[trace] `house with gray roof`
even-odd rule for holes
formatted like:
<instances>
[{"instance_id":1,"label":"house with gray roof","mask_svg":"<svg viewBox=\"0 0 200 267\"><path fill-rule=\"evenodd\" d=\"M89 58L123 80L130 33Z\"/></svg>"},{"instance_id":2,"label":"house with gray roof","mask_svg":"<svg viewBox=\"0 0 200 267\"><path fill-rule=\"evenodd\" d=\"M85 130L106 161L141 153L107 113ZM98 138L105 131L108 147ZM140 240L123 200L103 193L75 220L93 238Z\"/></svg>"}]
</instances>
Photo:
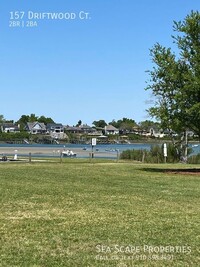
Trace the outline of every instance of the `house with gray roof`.
<instances>
[{"instance_id":1,"label":"house with gray roof","mask_svg":"<svg viewBox=\"0 0 200 267\"><path fill-rule=\"evenodd\" d=\"M80 134L84 132L83 131L80 127L76 126L77 127L73 126L65 126L65 131L68 133L76 134Z\"/></svg>"},{"instance_id":2,"label":"house with gray roof","mask_svg":"<svg viewBox=\"0 0 200 267\"><path fill-rule=\"evenodd\" d=\"M118 129L112 125L106 125L105 128L105 133L106 135L113 134L114 135L119 134L119 129Z\"/></svg>"},{"instance_id":3,"label":"house with gray roof","mask_svg":"<svg viewBox=\"0 0 200 267\"><path fill-rule=\"evenodd\" d=\"M1 131L7 133L13 133L20 132L20 128L19 125L12 123L1 123L0 126Z\"/></svg>"},{"instance_id":4,"label":"house with gray roof","mask_svg":"<svg viewBox=\"0 0 200 267\"><path fill-rule=\"evenodd\" d=\"M94 133L96 130L92 127L86 124L82 125L79 127L82 129L83 133L89 134L90 133Z\"/></svg>"},{"instance_id":5,"label":"house with gray roof","mask_svg":"<svg viewBox=\"0 0 200 267\"><path fill-rule=\"evenodd\" d=\"M47 133L50 134L51 137L57 139L63 139L65 134L64 133L64 126L60 123L48 123L46 127Z\"/></svg>"},{"instance_id":6,"label":"house with gray roof","mask_svg":"<svg viewBox=\"0 0 200 267\"><path fill-rule=\"evenodd\" d=\"M28 122L26 126L25 125L25 130L27 131L31 134L45 134L46 132L46 127L44 123L41 123L37 121L35 122Z\"/></svg>"},{"instance_id":7,"label":"house with gray roof","mask_svg":"<svg viewBox=\"0 0 200 267\"><path fill-rule=\"evenodd\" d=\"M83 134L87 134L94 133L96 131L93 127L86 125L82 125L78 126L74 126L76 127L72 126L74 127L70 126L66 126L65 128L66 132L72 133Z\"/></svg>"}]
</instances>

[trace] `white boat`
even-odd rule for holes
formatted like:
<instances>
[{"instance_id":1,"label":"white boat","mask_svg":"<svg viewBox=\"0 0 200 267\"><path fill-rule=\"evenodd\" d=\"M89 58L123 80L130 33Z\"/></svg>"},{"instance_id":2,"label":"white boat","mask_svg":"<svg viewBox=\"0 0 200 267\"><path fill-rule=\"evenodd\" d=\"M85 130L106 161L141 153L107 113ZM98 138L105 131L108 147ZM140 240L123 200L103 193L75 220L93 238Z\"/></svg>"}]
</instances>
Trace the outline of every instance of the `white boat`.
<instances>
[{"instance_id":1,"label":"white boat","mask_svg":"<svg viewBox=\"0 0 200 267\"><path fill-rule=\"evenodd\" d=\"M66 150L62 152L62 156L65 157L76 157L76 153L75 153L71 150Z\"/></svg>"}]
</instances>

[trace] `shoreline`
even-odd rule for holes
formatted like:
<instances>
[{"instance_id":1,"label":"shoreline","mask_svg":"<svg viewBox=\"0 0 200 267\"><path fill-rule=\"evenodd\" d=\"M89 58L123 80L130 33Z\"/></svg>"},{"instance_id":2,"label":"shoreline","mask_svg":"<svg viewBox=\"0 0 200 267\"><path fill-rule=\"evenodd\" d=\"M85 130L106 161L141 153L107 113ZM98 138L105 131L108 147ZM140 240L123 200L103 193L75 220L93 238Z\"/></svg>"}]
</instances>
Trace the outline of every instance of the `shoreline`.
<instances>
[{"instance_id":1,"label":"shoreline","mask_svg":"<svg viewBox=\"0 0 200 267\"><path fill-rule=\"evenodd\" d=\"M92 149L83 150L82 148L74 148L76 147L71 148L65 147L66 148L60 147L38 147L28 146L24 147L10 146L8 147L0 147L0 157L4 156L4 155L9 157L14 158L15 154L17 154L17 157L28 157L30 152L33 157L56 157L56 158L60 157L60 156L62 152L67 150L68 149L72 150L77 156L77 158L89 158L91 157ZM117 151L112 152L108 151L95 151L95 148L93 152L94 153L94 157L117 158Z\"/></svg>"},{"instance_id":2,"label":"shoreline","mask_svg":"<svg viewBox=\"0 0 200 267\"><path fill-rule=\"evenodd\" d=\"M77 156L77 158L87 158L91 157L92 150L92 146L87 144L88 145L78 144L44 144L46 145L38 144L4 144L0 143L0 158L5 155L10 157L14 157L15 153L16 154L21 157L21 156L28 157L30 152L34 157L60 157L61 152L68 150L72 150ZM93 149L94 156L98 157L113 158L117 158L122 151L130 149L140 150L143 149L150 149L150 146L154 144L161 144L165 142L159 143L154 142L148 143L142 143L136 142L138 143L124 144L98 144ZM200 146L199 142L192 142L189 144L198 144L195 150L199 150Z\"/></svg>"}]
</instances>

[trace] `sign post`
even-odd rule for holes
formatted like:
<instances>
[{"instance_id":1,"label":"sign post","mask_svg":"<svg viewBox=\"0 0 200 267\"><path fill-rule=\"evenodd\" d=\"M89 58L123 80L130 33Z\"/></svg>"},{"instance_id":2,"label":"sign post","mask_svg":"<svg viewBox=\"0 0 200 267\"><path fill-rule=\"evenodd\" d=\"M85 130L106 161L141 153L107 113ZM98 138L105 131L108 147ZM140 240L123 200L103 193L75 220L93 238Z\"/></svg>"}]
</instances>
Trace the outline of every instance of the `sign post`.
<instances>
[{"instance_id":1,"label":"sign post","mask_svg":"<svg viewBox=\"0 0 200 267\"><path fill-rule=\"evenodd\" d=\"M94 150L93 152L94 146L96 146L96 138L92 138L92 158L94 158Z\"/></svg>"},{"instance_id":2,"label":"sign post","mask_svg":"<svg viewBox=\"0 0 200 267\"><path fill-rule=\"evenodd\" d=\"M18 150L14 150L15 155L14 156L14 160L17 160L17 154Z\"/></svg>"},{"instance_id":3,"label":"sign post","mask_svg":"<svg viewBox=\"0 0 200 267\"><path fill-rule=\"evenodd\" d=\"M164 150L163 148L164 156L164 160L166 164L167 154L167 145L168 144L164 143Z\"/></svg>"}]
</instances>

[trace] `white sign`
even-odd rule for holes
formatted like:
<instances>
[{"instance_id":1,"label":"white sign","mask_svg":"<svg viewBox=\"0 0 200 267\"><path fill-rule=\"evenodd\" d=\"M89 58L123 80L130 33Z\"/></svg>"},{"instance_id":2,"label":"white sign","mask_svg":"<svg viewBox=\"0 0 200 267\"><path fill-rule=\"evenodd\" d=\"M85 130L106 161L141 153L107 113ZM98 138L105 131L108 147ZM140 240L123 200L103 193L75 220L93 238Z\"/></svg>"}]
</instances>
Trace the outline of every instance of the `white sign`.
<instances>
[{"instance_id":1,"label":"white sign","mask_svg":"<svg viewBox=\"0 0 200 267\"><path fill-rule=\"evenodd\" d=\"M96 146L96 138L92 138L92 146Z\"/></svg>"},{"instance_id":2,"label":"white sign","mask_svg":"<svg viewBox=\"0 0 200 267\"><path fill-rule=\"evenodd\" d=\"M167 157L167 146L165 142L164 145L164 157Z\"/></svg>"},{"instance_id":3,"label":"white sign","mask_svg":"<svg viewBox=\"0 0 200 267\"><path fill-rule=\"evenodd\" d=\"M14 160L17 160L17 154L18 150L14 150L15 155L14 156Z\"/></svg>"}]
</instances>

